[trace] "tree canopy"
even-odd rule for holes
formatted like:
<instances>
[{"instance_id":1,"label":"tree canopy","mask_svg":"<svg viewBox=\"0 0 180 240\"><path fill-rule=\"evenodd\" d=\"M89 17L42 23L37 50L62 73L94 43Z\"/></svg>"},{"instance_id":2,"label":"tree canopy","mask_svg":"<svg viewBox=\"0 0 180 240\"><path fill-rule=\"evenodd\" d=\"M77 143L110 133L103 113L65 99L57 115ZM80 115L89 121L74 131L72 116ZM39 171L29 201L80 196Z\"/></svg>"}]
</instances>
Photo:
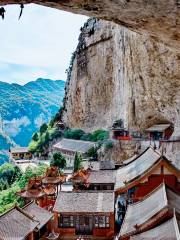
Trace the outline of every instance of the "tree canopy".
<instances>
[{"instance_id":1,"label":"tree canopy","mask_svg":"<svg viewBox=\"0 0 180 240\"><path fill-rule=\"evenodd\" d=\"M65 158L61 153L57 152L53 154L53 158L50 164L51 166L55 166L59 168L60 169L64 169L66 167L67 163Z\"/></svg>"},{"instance_id":2,"label":"tree canopy","mask_svg":"<svg viewBox=\"0 0 180 240\"><path fill-rule=\"evenodd\" d=\"M74 160L74 172L75 172L81 169L82 167L82 157L80 153L76 152Z\"/></svg>"}]
</instances>

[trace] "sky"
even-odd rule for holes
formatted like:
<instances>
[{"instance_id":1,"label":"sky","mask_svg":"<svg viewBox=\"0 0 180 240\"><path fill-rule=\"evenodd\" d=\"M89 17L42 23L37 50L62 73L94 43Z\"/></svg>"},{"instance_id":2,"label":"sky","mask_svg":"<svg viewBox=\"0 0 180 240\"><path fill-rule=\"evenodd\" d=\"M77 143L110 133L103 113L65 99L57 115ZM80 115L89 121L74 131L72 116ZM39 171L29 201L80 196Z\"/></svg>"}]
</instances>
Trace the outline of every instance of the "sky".
<instances>
[{"instance_id":1,"label":"sky","mask_svg":"<svg viewBox=\"0 0 180 240\"><path fill-rule=\"evenodd\" d=\"M80 28L89 17L74 14L33 4L25 5L22 18L18 21L20 9L19 5L4 6L6 11L4 20L0 20L0 81L11 83L17 83L22 85L30 81L33 81L40 77L42 78L59 79L66 80L66 76L65 71L68 67L70 61L71 55L77 46L79 33L80 33Z\"/></svg>"}]
</instances>

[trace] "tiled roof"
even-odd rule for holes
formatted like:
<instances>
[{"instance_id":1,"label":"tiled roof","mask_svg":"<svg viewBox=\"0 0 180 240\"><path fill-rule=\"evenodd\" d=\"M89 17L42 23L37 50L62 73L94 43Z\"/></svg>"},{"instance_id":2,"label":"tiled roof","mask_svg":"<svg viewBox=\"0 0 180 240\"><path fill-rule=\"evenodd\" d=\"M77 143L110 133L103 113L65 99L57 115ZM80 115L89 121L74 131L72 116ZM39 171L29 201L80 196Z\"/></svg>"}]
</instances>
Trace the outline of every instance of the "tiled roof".
<instances>
[{"instance_id":1,"label":"tiled roof","mask_svg":"<svg viewBox=\"0 0 180 240\"><path fill-rule=\"evenodd\" d=\"M179 220L178 222L175 215L174 217L162 224L150 230L140 234L130 237L130 240L146 240L155 239L160 240L158 239L165 240L179 240L180 238L180 229Z\"/></svg>"},{"instance_id":2,"label":"tiled roof","mask_svg":"<svg viewBox=\"0 0 180 240\"><path fill-rule=\"evenodd\" d=\"M11 148L11 153L25 153L29 152L29 151L28 147L17 147L15 148Z\"/></svg>"},{"instance_id":3,"label":"tiled roof","mask_svg":"<svg viewBox=\"0 0 180 240\"><path fill-rule=\"evenodd\" d=\"M6 213L1 216L0 217L0 239L7 240L22 240L30 233L36 228L39 223L39 222L36 221L22 213L22 212L15 208L13 208Z\"/></svg>"},{"instance_id":4,"label":"tiled roof","mask_svg":"<svg viewBox=\"0 0 180 240\"><path fill-rule=\"evenodd\" d=\"M83 164L83 168L86 169L90 168L91 169L94 171L103 170L110 170L115 169L115 166L114 161L110 160L106 160L102 161L84 161Z\"/></svg>"},{"instance_id":5,"label":"tiled roof","mask_svg":"<svg viewBox=\"0 0 180 240\"><path fill-rule=\"evenodd\" d=\"M130 182L139 177L145 172L149 169L160 159L161 155L158 151L155 151L152 147L148 147L140 156L137 157L128 164L124 166L123 166L117 170L116 178L116 182L115 189L121 188L125 186L125 183Z\"/></svg>"},{"instance_id":6,"label":"tiled roof","mask_svg":"<svg viewBox=\"0 0 180 240\"><path fill-rule=\"evenodd\" d=\"M53 214L46 210L42 208L33 202L28 205L24 207L24 211L31 215L32 216L34 216L34 220L35 219L39 222L38 229L39 229L43 226L52 218Z\"/></svg>"},{"instance_id":7,"label":"tiled roof","mask_svg":"<svg viewBox=\"0 0 180 240\"><path fill-rule=\"evenodd\" d=\"M116 171L112 170L101 170L97 171L91 171L89 176L87 180L88 183L114 183L115 185L116 177Z\"/></svg>"},{"instance_id":8,"label":"tiled roof","mask_svg":"<svg viewBox=\"0 0 180 240\"><path fill-rule=\"evenodd\" d=\"M65 138L63 139L59 142L53 146L56 149L62 150L61 149L75 152L84 153L85 153L91 148L95 145L95 142L85 141L78 140L66 139Z\"/></svg>"},{"instance_id":9,"label":"tiled roof","mask_svg":"<svg viewBox=\"0 0 180 240\"><path fill-rule=\"evenodd\" d=\"M101 213L105 212L107 213L111 212L114 212L114 194L112 191L98 192L92 191L94 192L88 191L84 191L86 192L80 191L82 192L61 192L58 196L55 203L54 210L55 212L66 213Z\"/></svg>"},{"instance_id":10,"label":"tiled roof","mask_svg":"<svg viewBox=\"0 0 180 240\"><path fill-rule=\"evenodd\" d=\"M135 234L140 225L142 230L143 228L143 224L145 224L148 222L153 222L156 217L157 214L168 209L174 209L174 207L178 214L179 212L180 214L180 204L179 206L180 199L180 195L179 195L175 193L163 184L160 185L160 186L142 200L136 203L128 205L128 207L126 213L120 232L120 236L123 236Z\"/></svg>"},{"instance_id":11,"label":"tiled roof","mask_svg":"<svg viewBox=\"0 0 180 240\"><path fill-rule=\"evenodd\" d=\"M166 129L170 127L170 124L157 124L155 125L154 125L146 129L146 131L151 132L157 132L155 131L159 132L162 132L166 130Z\"/></svg>"}]
</instances>

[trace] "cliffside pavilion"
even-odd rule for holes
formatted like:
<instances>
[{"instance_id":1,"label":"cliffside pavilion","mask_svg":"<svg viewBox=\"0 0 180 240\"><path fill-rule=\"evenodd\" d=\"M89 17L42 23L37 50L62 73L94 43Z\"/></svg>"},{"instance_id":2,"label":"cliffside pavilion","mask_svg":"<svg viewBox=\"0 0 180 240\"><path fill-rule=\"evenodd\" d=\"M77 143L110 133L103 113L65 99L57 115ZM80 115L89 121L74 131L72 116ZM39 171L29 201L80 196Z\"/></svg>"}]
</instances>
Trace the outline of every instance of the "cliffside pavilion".
<instances>
[{"instance_id":1,"label":"cliffside pavilion","mask_svg":"<svg viewBox=\"0 0 180 240\"><path fill-rule=\"evenodd\" d=\"M70 240L72 236L79 235L90 235L94 237L103 237L103 239L111 239L114 234L114 195L113 191L105 192L95 192L85 191L83 192L62 192L58 196L53 210L54 212L54 222L55 232L59 232L61 236L69 236Z\"/></svg>"},{"instance_id":2,"label":"cliffside pavilion","mask_svg":"<svg viewBox=\"0 0 180 240\"><path fill-rule=\"evenodd\" d=\"M126 198L130 201L138 201L150 192L154 190L160 183L165 182L169 186L176 191L180 191L180 170L174 165L164 156L160 152L155 150L150 146L141 154L127 163L117 170L116 177L116 181L115 188L116 196L123 193L127 194Z\"/></svg>"},{"instance_id":3,"label":"cliffside pavilion","mask_svg":"<svg viewBox=\"0 0 180 240\"><path fill-rule=\"evenodd\" d=\"M171 124L156 124L146 129L146 131L148 134L149 139L154 140L160 140L165 139L165 140L169 139L173 132L173 128Z\"/></svg>"},{"instance_id":4,"label":"cliffside pavilion","mask_svg":"<svg viewBox=\"0 0 180 240\"><path fill-rule=\"evenodd\" d=\"M33 202L31 202L23 208L16 206L3 214L3 215L0 216L0 239L5 240L15 239L18 240L26 239L27 240L35 240L40 239L40 237L44 235L45 232L51 232L51 220L53 216L53 214L42 208Z\"/></svg>"},{"instance_id":5,"label":"cliffside pavilion","mask_svg":"<svg viewBox=\"0 0 180 240\"><path fill-rule=\"evenodd\" d=\"M126 240L130 239L130 236L137 234L142 233L155 227L168 220L173 217L175 211L179 217L180 211L180 204L179 206L180 198L180 194L173 191L163 183L158 188L153 191L140 201L136 203L128 205L125 217L123 221L119 235L119 240Z\"/></svg>"}]
</instances>

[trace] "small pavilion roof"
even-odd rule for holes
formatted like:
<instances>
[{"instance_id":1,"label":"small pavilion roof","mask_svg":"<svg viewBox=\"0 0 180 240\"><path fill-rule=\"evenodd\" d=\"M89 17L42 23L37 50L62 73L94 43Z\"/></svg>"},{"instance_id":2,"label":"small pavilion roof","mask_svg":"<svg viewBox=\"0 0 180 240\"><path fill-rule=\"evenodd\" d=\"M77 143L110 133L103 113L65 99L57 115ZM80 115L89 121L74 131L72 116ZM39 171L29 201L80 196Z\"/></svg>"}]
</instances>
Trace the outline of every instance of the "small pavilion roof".
<instances>
[{"instance_id":1,"label":"small pavilion roof","mask_svg":"<svg viewBox=\"0 0 180 240\"><path fill-rule=\"evenodd\" d=\"M61 192L58 196L55 203L54 210L55 212L64 213L107 213L114 212L114 195L113 191L98 192L92 191L82 191L80 192Z\"/></svg>"},{"instance_id":2,"label":"small pavilion roof","mask_svg":"<svg viewBox=\"0 0 180 240\"><path fill-rule=\"evenodd\" d=\"M16 148L12 148L10 149L11 153L25 153L29 152L29 151L28 147L14 147Z\"/></svg>"},{"instance_id":3,"label":"small pavilion roof","mask_svg":"<svg viewBox=\"0 0 180 240\"><path fill-rule=\"evenodd\" d=\"M66 176L65 175L61 175L59 172L57 167L52 166L48 168L46 172L44 177L42 179L42 183L45 184L59 184L61 182L65 182L66 178Z\"/></svg>"},{"instance_id":4,"label":"small pavilion roof","mask_svg":"<svg viewBox=\"0 0 180 240\"><path fill-rule=\"evenodd\" d=\"M171 240L179 240L180 238L180 223L177 219L175 215L174 217L162 224L154 228L140 234L130 237L130 240L148 240L152 239Z\"/></svg>"},{"instance_id":5,"label":"small pavilion roof","mask_svg":"<svg viewBox=\"0 0 180 240\"><path fill-rule=\"evenodd\" d=\"M56 149L61 150L65 150L74 152L78 152L84 154L82 153L87 153L89 149L93 147L95 144L95 142L88 141L76 140L63 138L62 140L53 146Z\"/></svg>"},{"instance_id":6,"label":"small pavilion roof","mask_svg":"<svg viewBox=\"0 0 180 240\"><path fill-rule=\"evenodd\" d=\"M162 132L169 128L171 125L169 124L156 124L146 129L147 132Z\"/></svg>"},{"instance_id":7,"label":"small pavilion roof","mask_svg":"<svg viewBox=\"0 0 180 240\"><path fill-rule=\"evenodd\" d=\"M169 168L173 169L174 173L174 174L178 175L179 178L180 174L180 173L178 169L173 165L171 163L166 157L161 155L161 153L156 150L155 150L150 146L142 153L134 159L127 164L122 166L121 168L117 169L116 176L116 180L115 189L123 191L125 189L126 189L131 186L135 186L137 181L143 177L143 176L147 176L155 167L163 161L169 166Z\"/></svg>"},{"instance_id":8,"label":"small pavilion roof","mask_svg":"<svg viewBox=\"0 0 180 240\"><path fill-rule=\"evenodd\" d=\"M23 189L19 192L17 192L17 195L22 196L20 197L34 199L43 197L45 194L45 193L42 187L41 186L42 179L39 177L35 178L30 179L25 189Z\"/></svg>"},{"instance_id":9,"label":"small pavilion roof","mask_svg":"<svg viewBox=\"0 0 180 240\"><path fill-rule=\"evenodd\" d=\"M153 226L153 224L159 219L157 218L161 218L170 211L173 212L174 207L178 215L180 212L180 204L179 206L180 199L180 195L174 192L163 183L156 189L148 195L142 200L136 203L128 205L128 206L124 220L120 231L120 235L121 237L125 236L129 236L138 233L136 232L141 232L148 227Z\"/></svg>"},{"instance_id":10,"label":"small pavilion roof","mask_svg":"<svg viewBox=\"0 0 180 240\"><path fill-rule=\"evenodd\" d=\"M12 209L0 216L0 239L7 240L23 240L30 233L35 230L36 227L38 226L39 222L34 219L33 218L33 217L27 214L22 211L17 207L16 207Z\"/></svg>"},{"instance_id":11,"label":"small pavilion roof","mask_svg":"<svg viewBox=\"0 0 180 240\"><path fill-rule=\"evenodd\" d=\"M33 202L31 202L31 203L27 205L22 209L30 215L34 217L34 219L35 219L39 222L39 226L38 224L37 228L40 229L53 217L53 214L52 213L48 211L43 208L42 208L35 203Z\"/></svg>"}]
</instances>

